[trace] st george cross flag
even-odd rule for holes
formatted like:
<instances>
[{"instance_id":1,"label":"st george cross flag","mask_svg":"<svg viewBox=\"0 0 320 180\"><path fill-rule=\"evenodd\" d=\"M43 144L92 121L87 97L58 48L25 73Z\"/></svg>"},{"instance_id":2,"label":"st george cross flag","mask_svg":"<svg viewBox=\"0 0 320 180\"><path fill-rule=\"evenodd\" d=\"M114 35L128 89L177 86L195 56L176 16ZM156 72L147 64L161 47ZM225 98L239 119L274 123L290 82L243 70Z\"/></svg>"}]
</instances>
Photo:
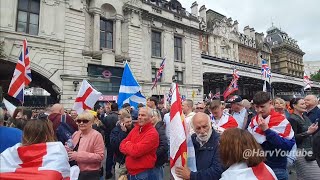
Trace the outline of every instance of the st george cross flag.
<instances>
[{"instance_id":1,"label":"st george cross flag","mask_svg":"<svg viewBox=\"0 0 320 180\"><path fill-rule=\"evenodd\" d=\"M291 140L294 136L294 132L288 120L281 114L277 112L273 109L268 117L265 118L265 120L271 130L275 132L276 132L280 137ZM258 123L258 116L254 116L248 127L248 131L253 135L258 143L261 144L266 141L266 139L265 132L259 128Z\"/></svg>"},{"instance_id":2,"label":"st george cross flag","mask_svg":"<svg viewBox=\"0 0 320 180\"><path fill-rule=\"evenodd\" d=\"M9 86L8 95L9 95L17 99L21 102L23 103L24 101L24 88L29 85L32 80L31 77L31 71L30 64L29 53L27 44L27 40L24 40L23 43L23 47L18 61L16 65L16 67L14 71L13 77Z\"/></svg>"},{"instance_id":3,"label":"st george cross flag","mask_svg":"<svg viewBox=\"0 0 320 180\"><path fill-rule=\"evenodd\" d=\"M151 89L151 90L156 86L158 81L161 79L163 72L165 64L165 58L163 58L163 60L157 72L153 85Z\"/></svg>"},{"instance_id":4,"label":"st george cross flag","mask_svg":"<svg viewBox=\"0 0 320 180\"><path fill-rule=\"evenodd\" d=\"M306 73L305 71L304 73L304 79L303 80L305 85L304 90L311 89L311 82L309 77Z\"/></svg>"},{"instance_id":5,"label":"st george cross flag","mask_svg":"<svg viewBox=\"0 0 320 180\"><path fill-rule=\"evenodd\" d=\"M242 180L277 180L277 178L272 169L264 163L262 162L256 166L252 167L248 167L246 163L238 163L231 166L224 172L223 172L220 180L228 180L232 179L237 180L237 179Z\"/></svg>"},{"instance_id":6,"label":"st george cross flag","mask_svg":"<svg viewBox=\"0 0 320 180\"><path fill-rule=\"evenodd\" d=\"M271 70L266 60L262 59L261 74L262 74L264 78L271 78Z\"/></svg>"},{"instance_id":7,"label":"st george cross flag","mask_svg":"<svg viewBox=\"0 0 320 180\"><path fill-rule=\"evenodd\" d=\"M181 179L176 176L175 172L175 168L177 167L186 166L187 162L187 144L186 127L182 110L181 99L177 84L176 83L172 83L172 95L171 100L170 121L170 132L176 132L174 133L170 133L170 164L171 172L175 180L176 179Z\"/></svg>"},{"instance_id":8,"label":"st george cross flag","mask_svg":"<svg viewBox=\"0 0 320 180\"><path fill-rule=\"evenodd\" d=\"M68 160L68 156L64 146L63 146L61 142L48 142L46 143L35 144L27 146L23 146L19 143L14 146L7 149L0 154L0 179L17 180L21 179L26 180L64 180L69 179L70 175L70 166Z\"/></svg>"},{"instance_id":9,"label":"st george cross flag","mask_svg":"<svg viewBox=\"0 0 320 180\"><path fill-rule=\"evenodd\" d=\"M85 110L89 110L93 109L94 106L97 101L102 94L96 90L89 84L87 80L83 80L76 99L74 104L73 109L77 111L78 114L82 113Z\"/></svg>"},{"instance_id":10,"label":"st george cross flag","mask_svg":"<svg viewBox=\"0 0 320 180\"><path fill-rule=\"evenodd\" d=\"M140 91L141 91L141 88L139 84L135 78L130 68L128 63L126 61L125 65L121 82L120 89L119 88L118 104L119 108L121 108L123 104L128 103L130 103L130 98L133 94L134 95ZM133 101L132 99L131 101Z\"/></svg>"},{"instance_id":11,"label":"st george cross flag","mask_svg":"<svg viewBox=\"0 0 320 180\"><path fill-rule=\"evenodd\" d=\"M233 79L229 86L228 87L223 94L225 100L226 99L227 99L228 96L234 92L238 90L237 79Z\"/></svg>"}]
</instances>

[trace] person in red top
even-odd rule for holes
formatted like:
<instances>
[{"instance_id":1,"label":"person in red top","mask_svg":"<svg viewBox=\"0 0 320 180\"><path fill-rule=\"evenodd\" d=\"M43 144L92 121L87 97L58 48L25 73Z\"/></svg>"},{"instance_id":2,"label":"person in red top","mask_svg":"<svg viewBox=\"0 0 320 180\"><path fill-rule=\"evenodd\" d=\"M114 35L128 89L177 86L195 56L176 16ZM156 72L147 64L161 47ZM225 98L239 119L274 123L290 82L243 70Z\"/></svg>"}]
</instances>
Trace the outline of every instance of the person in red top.
<instances>
[{"instance_id":1,"label":"person in red top","mask_svg":"<svg viewBox=\"0 0 320 180\"><path fill-rule=\"evenodd\" d=\"M220 100L214 100L210 102L209 108L211 112L211 118L213 126L217 132L223 132L224 129L232 128L236 128L238 127L238 123L237 122L232 116L227 113L223 112L224 106L223 108L222 104Z\"/></svg>"},{"instance_id":2,"label":"person in red top","mask_svg":"<svg viewBox=\"0 0 320 180\"><path fill-rule=\"evenodd\" d=\"M51 120L53 124L53 129L55 133L57 129L60 124L61 120L61 116L65 114L65 117L66 115L66 122L73 130L77 131L78 129L78 127L74 120L69 115L64 113L64 109L63 105L59 104L54 104L51 108L51 113L48 117L49 120Z\"/></svg>"},{"instance_id":3,"label":"person in red top","mask_svg":"<svg viewBox=\"0 0 320 180\"><path fill-rule=\"evenodd\" d=\"M156 151L159 145L159 136L156 129L154 127L151 122L152 114L152 109L148 108L140 108L138 116L138 121L135 127L131 131L128 135L121 143L119 148L122 153L126 156L125 162L128 172L128 180L149 179L157 179L156 175L153 170L155 166L156 158Z\"/></svg>"}]
</instances>

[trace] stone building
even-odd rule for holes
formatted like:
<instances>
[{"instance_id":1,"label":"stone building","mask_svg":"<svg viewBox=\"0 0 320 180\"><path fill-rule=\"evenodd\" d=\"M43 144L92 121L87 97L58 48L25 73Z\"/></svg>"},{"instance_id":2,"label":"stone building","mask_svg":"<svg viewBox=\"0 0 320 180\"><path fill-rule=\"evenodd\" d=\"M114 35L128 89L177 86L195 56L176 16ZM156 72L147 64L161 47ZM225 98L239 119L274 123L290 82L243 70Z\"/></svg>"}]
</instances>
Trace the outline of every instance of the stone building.
<instances>
[{"instance_id":1,"label":"stone building","mask_svg":"<svg viewBox=\"0 0 320 180\"><path fill-rule=\"evenodd\" d=\"M313 74L315 74L320 71L320 60L316 61L304 61L304 68L306 72L308 75Z\"/></svg>"},{"instance_id":2,"label":"stone building","mask_svg":"<svg viewBox=\"0 0 320 180\"><path fill-rule=\"evenodd\" d=\"M54 98L69 107L71 107L77 94L82 79L88 79L91 84L104 94L100 101L116 101L122 75L124 62L128 61L135 76L142 87L142 93L146 96L168 94L173 75L175 75L180 85L180 93L190 99L193 92L197 95L193 100L200 101L202 97L202 80L200 42L202 31L199 25L203 21L198 18L198 11L189 14L177 0L85 0L71 0L67 1L53 0L0 0L1 9L0 34L0 40L3 45L3 56L0 61L2 70L0 81L4 86L4 92L6 92L21 49L22 39L28 39L33 80L31 86L41 87L47 90ZM161 81L155 89L151 91L152 82L163 58L166 58L166 63Z\"/></svg>"},{"instance_id":3,"label":"stone building","mask_svg":"<svg viewBox=\"0 0 320 180\"><path fill-rule=\"evenodd\" d=\"M276 27L272 26L267 30L267 34L265 40L266 43L268 43L272 50L271 59L271 68L273 72L277 72L286 74L292 76L302 78L304 70L303 65L303 55L305 54L299 47L296 40L288 36L289 35L285 32Z\"/></svg>"}]
</instances>

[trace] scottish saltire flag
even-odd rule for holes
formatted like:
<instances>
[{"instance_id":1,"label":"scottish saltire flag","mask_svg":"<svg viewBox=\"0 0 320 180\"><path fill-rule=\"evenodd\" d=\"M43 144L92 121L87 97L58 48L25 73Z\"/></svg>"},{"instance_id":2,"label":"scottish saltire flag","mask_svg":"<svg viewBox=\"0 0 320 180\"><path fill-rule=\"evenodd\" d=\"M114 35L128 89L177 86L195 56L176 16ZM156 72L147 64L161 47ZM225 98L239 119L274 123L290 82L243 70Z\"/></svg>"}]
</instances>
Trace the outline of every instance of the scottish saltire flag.
<instances>
[{"instance_id":1,"label":"scottish saltire flag","mask_svg":"<svg viewBox=\"0 0 320 180\"><path fill-rule=\"evenodd\" d=\"M151 89L151 90L156 86L158 81L161 79L163 72L165 64L165 58L163 58L163 60L157 72L153 85Z\"/></svg>"},{"instance_id":2,"label":"scottish saltire flag","mask_svg":"<svg viewBox=\"0 0 320 180\"><path fill-rule=\"evenodd\" d=\"M130 97L129 100L129 104L137 109L139 103L143 103L141 104L146 105L146 100L145 96L142 95L140 91Z\"/></svg>"},{"instance_id":3,"label":"scottish saltire flag","mask_svg":"<svg viewBox=\"0 0 320 180\"><path fill-rule=\"evenodd\" d=\"M18 61L16 65L16 67L14 71L13 77L9 86L8 95L9 95L17 99L21 102L23 103L24 101L24 88L29 85L32 80L31 77L31 72L29 54L27 43L27 42L26 38L23 42L23 47Z\"/></svg>"},{"instance_id":4,"label":"scottish saltire flag","mask_svg":"<svg viewBox=\"0 0 320 180\"><path fill-rule=\"evenodd\" d=\"M234 69L233 72L233 78L235 79L239 79L240 77L239 73L237 69Z\"/></svg>"},{"instance_id":5,"label":"scottish saltire flag","mask_svg":"<svg viewBox=\"0 0 320 180\"><path fill-rule=\"evenodd\" d=\"M118 100L118 105L120 109L124 103L130 103L130 98L131 96L136 94L137 93L141 90L141 88L139 84L136 80L130 68L128 63L126 61L123 74L119 91ZM132 103L136 101L135 100L131 100Z\"/></svg>"},{"instance_id":6,"label":"scottish saltire flag","mask_svg":"<svg viewBox=\"0 0 320 180\"><path fill-rule=\"evenodd\" d=\"M262 59L261 74L262 74L264 78L271 78L271 70L266 60Z\"/></svg>"}]
</instances>

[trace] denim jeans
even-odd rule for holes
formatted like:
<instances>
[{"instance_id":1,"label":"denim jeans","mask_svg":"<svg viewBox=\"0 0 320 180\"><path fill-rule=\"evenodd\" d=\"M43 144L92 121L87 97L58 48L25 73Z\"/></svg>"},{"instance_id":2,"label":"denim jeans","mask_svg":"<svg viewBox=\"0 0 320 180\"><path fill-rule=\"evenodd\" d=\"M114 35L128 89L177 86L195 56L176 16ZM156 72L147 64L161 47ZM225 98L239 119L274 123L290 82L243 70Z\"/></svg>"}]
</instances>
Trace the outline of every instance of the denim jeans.
<instances>
[{"instance_id":1,"label":"denim jeans","mask_svg":"<svg viewBox=\"0 0 320 180\"><path fill-rule=\"evenodd\" d=\"M160 167L155 167L153 170L155 174L157 177L158 178L154 180L163 180L164 174L164 167L162 166Z\"/></svg>"},{"instance_id":2,"label":"denim jeans","mask_svg":"<svg viewBox=\"0 0 320 180\"><path fill-rule=\"evenodd\" d=\"M275 169L271 169L273 170L275 174L278 179L279 180L288 180L288 173L287 169L279 169L273 168Z\"/></svg>"},{"instance_id":3,"label":"denim jeans","mask_svg":"<svg viewBox=\"0 0 320 180\"><path fill-rule=\"evenodd\" d=\"M128 177L128 180L155 180L157 179L157 175L155 174L154 169L151 169L147 170L138 174L134 175L130 175L130 174L126 177Z\"/></svg>"}]
</instances>

